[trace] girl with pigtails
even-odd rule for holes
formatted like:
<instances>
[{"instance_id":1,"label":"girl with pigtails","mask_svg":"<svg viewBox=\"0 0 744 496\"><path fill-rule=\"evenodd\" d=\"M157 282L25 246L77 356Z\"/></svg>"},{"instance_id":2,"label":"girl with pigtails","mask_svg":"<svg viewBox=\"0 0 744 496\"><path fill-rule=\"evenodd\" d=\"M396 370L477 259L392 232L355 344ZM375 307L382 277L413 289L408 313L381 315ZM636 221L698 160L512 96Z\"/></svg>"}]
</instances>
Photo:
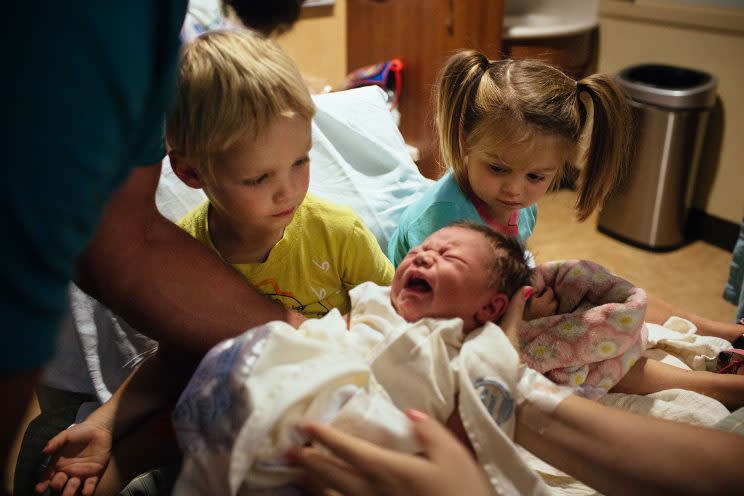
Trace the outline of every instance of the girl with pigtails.
<instances>
[{"instance_id":1,"label":"girl with pigtails","mask_svg":"<svg viewBox=\"0 0 744 496\"><path fill-rule=\"evenodd\" d=\"M631 114L623 92L608 75L593 74L577 82L557 68L536 60L491 60L475 50L463 50L451 56L440 73L434 89L435 115L441 158L448 170L423 196L404 211L388 246L388 256L397 267L412 247L418 246L433 232L461 219L485 224L524 243L535 227L538 201L550 189L558 185L568 165L575 164L581 169L575 208L578 220L585 221L602 203L630 160ZM538 265L533 278L534 296L527 301L526 321L519 331L519 351L523 362L557 382L578 388L583 396L597 398L608 391L644 394L670 388L683 388L704 393L730 406L744 406L744 376L725 376L708 372L690 372L641 356L646 347L646 311L649 301L655 314L663 310L663 303L598 265L583 261L566 261ZM714 329L702 327L700 334L721 335ZM420 298L425 299L429 288L419 288Z\"/></svg>"},{"instance_id":2,"label":"girl with pigtails","mask_svg":"<svg viewBox=\"0 0 744 496\"><path fill-rule=\"evenodd\" d=\"M524 243L534 229L537 217L537 201L550 189L558 185L568 164L576 164L581 170L576 207L577 216L582 222L601 204L628 161L631 123L630 111L621 90L608 75L594 74L577 82L555 67L536 60L506 60L491 61L476 50L463 50L452 56L441 71L434 90L436 125L442 162L447 171L430 190L404 212L388 246L388 256L397 267L410 248L418 245L433 232L457 220L465 219L486 224L503 233L517 237Z\"/></svg>"}]
</instances>

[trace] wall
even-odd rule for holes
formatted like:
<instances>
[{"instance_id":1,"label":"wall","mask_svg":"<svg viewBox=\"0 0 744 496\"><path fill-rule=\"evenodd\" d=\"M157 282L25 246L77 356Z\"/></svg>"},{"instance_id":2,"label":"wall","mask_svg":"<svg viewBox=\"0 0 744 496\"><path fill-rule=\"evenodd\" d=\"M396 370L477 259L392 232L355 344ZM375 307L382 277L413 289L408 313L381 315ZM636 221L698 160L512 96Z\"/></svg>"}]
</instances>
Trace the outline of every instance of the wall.
<instances>
[{"instance_id":1,"label":"wall","mask_svg":"<svg viewBox=\"0 0 744 496\"><path fill-rule=\"evenodd\" d=\"M320 7L305 7L300 19L291 31L280 36L276 39L282 47L297 63L304 76L328 83L335 87L344 80L346 73L346 0L336 0L334 6Z\"/></svg>"},{"instance_id":2,"label":"wall","mask_svg":"<svg viewBox=\"0 0 744 496\"><path fill-rule=\"evenodd\" d=\"M630 65L647 62L660 62L703 70L718 76L720 105L712 114L708 144L704 151L694 199L694 206L714 216L739 224L744 213L744 93L744 65L741 58L744 53L744 32L735 30L678 23L673 25L659 19L645 19L641 16L624 15L623 11L600 8L600 38L599 71L613 73ZM731 9L731 17L744 16L744 9Z\"/></svg>"}]
</instances>

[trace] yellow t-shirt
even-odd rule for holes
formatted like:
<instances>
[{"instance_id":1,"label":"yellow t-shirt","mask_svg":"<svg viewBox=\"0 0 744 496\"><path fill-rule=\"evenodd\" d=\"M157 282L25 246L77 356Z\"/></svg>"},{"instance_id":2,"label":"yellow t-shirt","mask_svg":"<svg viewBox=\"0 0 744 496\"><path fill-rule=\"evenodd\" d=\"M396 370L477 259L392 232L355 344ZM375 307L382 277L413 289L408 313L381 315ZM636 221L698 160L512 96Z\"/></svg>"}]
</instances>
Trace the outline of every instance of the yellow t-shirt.
<instances>
[{"instance_id":1,"label":"yellow t-shirt","mask_svg":"<svg viewBox=\"0 0 744 496\"><path fill-rule=\"evenodd\" d=\"M394 271L393 266L383 253L374 236L351 208L338 206L308 194L297 210L292 221L287 227L281 240L272 248L266 261L262 263L231 264L261 292L284 305L310 317L320 317L335 307L344 315L350 308L349 290L366 281L371 281L382 286L390 285ZM180 227L214 251L218 253L210 238L208 226L208 201L193 210L177 223Z\"/></svg>"}]
</instances>

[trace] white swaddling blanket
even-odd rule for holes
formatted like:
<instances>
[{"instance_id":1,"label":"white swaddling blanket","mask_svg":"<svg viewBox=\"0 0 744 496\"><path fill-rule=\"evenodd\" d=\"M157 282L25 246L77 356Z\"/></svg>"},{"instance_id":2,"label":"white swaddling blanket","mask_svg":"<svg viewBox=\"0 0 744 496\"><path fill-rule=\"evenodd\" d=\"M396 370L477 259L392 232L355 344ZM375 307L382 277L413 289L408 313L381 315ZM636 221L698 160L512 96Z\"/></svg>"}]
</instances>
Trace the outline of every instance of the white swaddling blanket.
<instances>
[{"instance_id":1,"label":"white swaddling blanket","mask_svg":"<svg viewBox=\"0 0 744 496\"><path fill-rule=\"evenodd\" d=\"M205 358L182 395L174 414L174 426L184 453L183 468L176 485L176 494L237 494L291 483L298 474L281 457L289 446L303 442L294 427L300 419L314 418L381 445L406 452L419 451L403 409L412 408L422 410L443 422L452 414L459 394L459 412L478 459L492 483L495 494L547 494L547 488L533 471L523 462L513 441L515 394L519 371L517 354L497 325L489 324L464 337L461 319L425 319L413 324L406 323L389 304L389 289L366 283L352 290L352 309L349 331L342 317L335 310L322 319L308 321L297 330L284 323L274 322L217 345Z\"/></svg>"}]
</instances>

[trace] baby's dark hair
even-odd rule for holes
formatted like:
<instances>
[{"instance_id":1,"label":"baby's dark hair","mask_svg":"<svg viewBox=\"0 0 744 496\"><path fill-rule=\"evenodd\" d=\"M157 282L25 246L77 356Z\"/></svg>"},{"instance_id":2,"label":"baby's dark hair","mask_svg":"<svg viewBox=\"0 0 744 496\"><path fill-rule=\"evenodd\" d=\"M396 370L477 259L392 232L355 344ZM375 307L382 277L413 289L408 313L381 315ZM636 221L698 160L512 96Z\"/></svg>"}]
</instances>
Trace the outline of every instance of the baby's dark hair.
<instances>
[{"instance_id":1,"label":"baby's dark hair","mask_svg":"<svg viewBox=\"0 0 744 496\"><path fill-rule=\"evenodd\" d=\"M519 288L531 284L532 271L527 262L524 247L517 238L504 235L496 231L489 226L471 221L462 220L451 223L449 227L459 227L482 233L491 246L493 255L491 260L487 262L487 269L490 275L490 287L506 293L510 298Z\"/></svg>"}]
</instances>

